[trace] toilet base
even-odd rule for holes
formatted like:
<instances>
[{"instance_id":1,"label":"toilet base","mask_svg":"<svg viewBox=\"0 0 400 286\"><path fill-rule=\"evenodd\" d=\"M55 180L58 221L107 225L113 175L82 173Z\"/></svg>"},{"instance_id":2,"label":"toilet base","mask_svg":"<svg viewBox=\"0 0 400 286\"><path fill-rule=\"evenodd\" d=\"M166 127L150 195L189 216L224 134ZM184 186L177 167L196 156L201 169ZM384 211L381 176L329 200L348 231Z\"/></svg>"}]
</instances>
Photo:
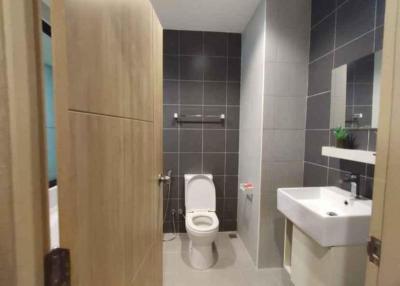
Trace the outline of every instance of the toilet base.
<instances>
[{"instance_id":1,"label":"toilet base","mask_svg":"<svg viewBox=\"0 0 400 286\"><path fill-rule=\"evenodd\" d=\"M214 264L215 260L214 258L212 244L208 245L196 245L191 241L190 240L189 249L189 256L190 262L193 268L200 270L205 270L209 268Z\"/></svg>"}]
</instances>

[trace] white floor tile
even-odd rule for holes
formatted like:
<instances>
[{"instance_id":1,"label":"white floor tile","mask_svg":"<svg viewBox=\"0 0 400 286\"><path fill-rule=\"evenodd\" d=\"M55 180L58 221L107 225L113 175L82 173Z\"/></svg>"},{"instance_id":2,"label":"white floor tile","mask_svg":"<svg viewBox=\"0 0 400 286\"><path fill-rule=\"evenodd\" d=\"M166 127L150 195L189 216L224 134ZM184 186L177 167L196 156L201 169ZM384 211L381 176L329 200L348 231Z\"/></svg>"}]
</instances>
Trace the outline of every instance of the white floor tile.
<instances>
[{"instance_id":1,"label":"white floor tile","mask_svg":"<svg viewBox=\"0 0 400 286\"><path fill-rule=\"evenodd\" d=\"M219 233L215 243L218 259L215 265L209 269L204 271L195 270L190 265L188 254L189 244L189 240L186 234L181 234L173 241L164 242L164 286L181 286L185 285L198 286L266 286L291 286L290 278L282 268L257 270L252 261L240 238L229 239L228 233Z\"/></svg>"}]
</instances>

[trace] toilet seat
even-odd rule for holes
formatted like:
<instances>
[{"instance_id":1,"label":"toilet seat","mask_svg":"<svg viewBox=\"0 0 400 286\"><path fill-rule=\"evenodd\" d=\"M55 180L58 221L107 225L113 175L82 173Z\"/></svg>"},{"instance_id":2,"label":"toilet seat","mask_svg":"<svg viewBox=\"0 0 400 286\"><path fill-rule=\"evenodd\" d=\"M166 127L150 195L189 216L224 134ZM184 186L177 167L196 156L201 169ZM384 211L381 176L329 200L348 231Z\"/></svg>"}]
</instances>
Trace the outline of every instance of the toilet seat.
<instances>
[{"instance_id":1,"label":"toilet seat","mask_svg":"<svg viewBox=\"0 0 400 286\"><path fill-rule=\"evenodd\" d=\"M185 219L187 229L194 233L200 234L204 234L216 231L218 229L219 225L219 221L217 216L215 212L203 211L197 211L193 212L190 212L186 213L186 221Z\"/></svg>"}]
</instances>

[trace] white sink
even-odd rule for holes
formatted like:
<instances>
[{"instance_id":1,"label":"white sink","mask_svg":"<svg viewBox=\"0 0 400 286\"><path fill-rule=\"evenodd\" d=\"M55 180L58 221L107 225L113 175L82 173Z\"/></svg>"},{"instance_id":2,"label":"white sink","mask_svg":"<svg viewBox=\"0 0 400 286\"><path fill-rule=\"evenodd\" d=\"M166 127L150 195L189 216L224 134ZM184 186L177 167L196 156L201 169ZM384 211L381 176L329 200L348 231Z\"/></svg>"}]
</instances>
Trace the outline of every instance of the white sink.
<instances>
[{"instance_id":1,"label":"white sink","mask_svg":"<svg viewBox=\"0 0 400 286\"><path fill-rule=\"evenodd\" d=\"M365 244L368 240L370 216L371 217L372 204L371 200L355 200L350 197L350 192L341 189L336 187L307 187L305 188L282 188L278 189L277 202L278 210L282 213L300 229L324 247Z\"/></svg>"}]
</instances>

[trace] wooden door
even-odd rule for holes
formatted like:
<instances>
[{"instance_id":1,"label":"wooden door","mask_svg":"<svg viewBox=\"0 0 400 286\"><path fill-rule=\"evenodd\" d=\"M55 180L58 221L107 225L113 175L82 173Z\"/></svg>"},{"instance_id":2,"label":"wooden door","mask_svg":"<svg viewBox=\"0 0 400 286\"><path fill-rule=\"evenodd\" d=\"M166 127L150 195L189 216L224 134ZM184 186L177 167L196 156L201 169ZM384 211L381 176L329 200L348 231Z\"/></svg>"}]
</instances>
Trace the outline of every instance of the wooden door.
<instances>
[{"instance_id":1,"label":"wooden door","mask_svg":"<svg viewBox=\"0 0 400 286\"><path fill-rule=\"evenodd\" d=\"M46 159L42 78L42 63L40 47L41 36L39 10L40 1L34 0L15 1L11 0L0 0L0 285L15 286L26 285L43 286L43 258L49 247L48 219Z\"/></svg>"},{"instance_id":2,"label":"wooden door","mask_svg":"<svg viewBox=\"0 0 400 286\"><path fill-rule=\"evenodd\" d=\"M367 268L366 285L371 286L396 286L400 285L400 230L399 226L400 210L400 194L399 190L400 182L400 110L400 4L398 0L386 0L386 7L382 75L381 105L378 133L377 152L377 160L375 168L373 211L370 230L370 234L382 241L381 261L379 267L369 261Z\"/></svg>"},{"instance_id":3,"label":"wooden door","mask_svg":"<svg viewBox=\"0 0 400 286\"><path fill-rule=\"evenodd\" d=\"M162 172L161 140L162 96L162 34L161 26L148 0L99 0L95 1L79 0L53 0L53 32L56 110L57 122L58 172L61 246L71 250L72 276L72 286L148 285L162 286L161 225L161 201L158 174Z\"/></svg>"}]
</instances>

